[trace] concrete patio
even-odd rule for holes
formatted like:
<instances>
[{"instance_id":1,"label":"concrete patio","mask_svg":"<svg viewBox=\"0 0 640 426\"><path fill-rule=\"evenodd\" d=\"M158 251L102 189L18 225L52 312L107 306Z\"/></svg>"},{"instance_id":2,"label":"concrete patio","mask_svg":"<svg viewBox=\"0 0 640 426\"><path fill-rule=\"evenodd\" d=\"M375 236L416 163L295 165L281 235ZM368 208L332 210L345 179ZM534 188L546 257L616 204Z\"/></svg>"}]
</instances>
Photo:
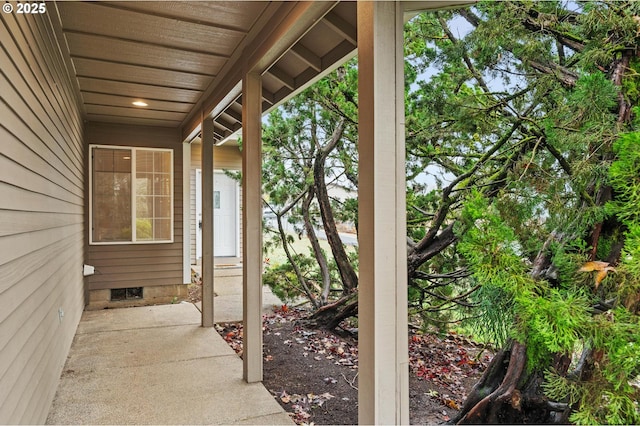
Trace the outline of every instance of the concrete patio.
<instances>
[{"instance_id":1,"label":"concrete patio","mask_svg":"<svg viewBox=\"0 0 640 426\"><path fill-rule=\"evenodd\" d=\"M294 424L261 383L247 384L242 379L242 361L213 328L201 328L201 315L197 307L190 303L183 302L178 304L92 311L85 311L79 324L46 424ZM216 321L239 320L242 313L237 290L238 277L229 277L230 286L220 286L215 302L217 308ZM270 301L279 300L267 292L265 296L265 310Z\"/></svg>"},{"instance_id":2,"label":"concrete patio","mask_svg":"<svg viewBox=\"0 0 640 426\"><path fill-rule=\"evenodd\" d=\"M242 267L215 267L215 277L214 320L217 323L242 321ZM268 286L263 286L262 295L262 308L263 313L271 312L274 306L282 303L278 297L273 294ZM201 268L192 264L192 269L201 275ZM201 312L201 302L197 302L196 306Z\"/></svg>"}]
</instances>

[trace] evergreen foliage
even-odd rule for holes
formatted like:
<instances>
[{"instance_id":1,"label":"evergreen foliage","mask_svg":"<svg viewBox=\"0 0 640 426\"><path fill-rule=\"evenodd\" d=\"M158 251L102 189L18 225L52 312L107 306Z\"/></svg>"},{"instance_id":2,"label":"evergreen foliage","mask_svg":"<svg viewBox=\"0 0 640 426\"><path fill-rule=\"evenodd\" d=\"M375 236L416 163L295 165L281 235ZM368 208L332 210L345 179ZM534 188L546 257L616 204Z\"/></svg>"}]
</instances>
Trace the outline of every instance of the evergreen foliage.
<instances>
[{"instance_id":1,"label":"evergreen foliage","mask_svg":"<svg viewBox=\"0 0 640 426\"><path fill-rule=\"evenodd\" d=\"M322 204L333 212L334 220L357 226L357 198L338 200L320 192L315 173L315 168L321 168L322 185L338 185L351 189L357 189L357 160L355 156L357 127L356 81L357 73L355 62L346 64L269 115L263 134L263 191L267 208L276 218L266 223L265 252L280 246L285 252L288 260L282 264L268 264L263 279L282 300L292 301L304 296L316 309L329 304L342 294L349 291L342 279L344 269L357 269L357 252L343 253L348 260L339 264L334 249L327 253L318 243L318 235L327 225L321 214ZM312 247L308 253L296 253L292 245L297 238L311 242Z\"/></svg>"},{"instance_id":2,"label":"evergreen foliage","mask_svg":"<svg viewBox=\"0 0 640 426\"><path fill-rule=\"evenodd\" d=\"M408 270L410 315L428 330L446 331L450 326L473 328L474 335L494 342L506 351L526 347L526 366L510 384L524 395L521 410L507 407L514 391L508 386L482 390L479 401L463 410L460 421L481 421L616 424L639 423L640 327L640 146L638 103L640 99L640 2L582 1L485 1L465 9L424 13L407 22L405 36ZM330 146L324 165L324 181L339 181L357 190L357 64L350 62L274 113L265 127L265 194L279 219L322 227L313 171L319 152ZM331 254L312 249L310 255L289 253L290 264L267 268L266 281L285 297L307 296L318 310L348 293L341 267ZM335 218L357 225L357 201L330 201ZM276 230L274 242L290 247L291 238ZM342 124L341 140L333 146L328 140ZM357 253L351 253L350 267L357 271ZM502 403L506 408L485 409Z\"/></svg>"}]
</instances>

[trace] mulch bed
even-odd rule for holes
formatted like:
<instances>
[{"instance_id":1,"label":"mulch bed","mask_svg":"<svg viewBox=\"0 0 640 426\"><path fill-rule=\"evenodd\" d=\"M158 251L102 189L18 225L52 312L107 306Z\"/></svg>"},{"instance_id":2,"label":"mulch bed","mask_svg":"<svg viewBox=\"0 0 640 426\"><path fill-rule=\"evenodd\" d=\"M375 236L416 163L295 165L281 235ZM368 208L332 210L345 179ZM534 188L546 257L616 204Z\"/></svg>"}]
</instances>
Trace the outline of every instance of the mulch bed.
<instances>
[{"instance_id":1,"label":"mulch bed","mask_svg":"<svg viewBox=\"0 0 640 426\"><path fill-rule=\"evenodd\" d=\"M284 306L276 308L273 313L264 316L264 385L297 424L357 424L358 349L356 340L349 336L339 336L328 331L311 328L303 319L309 312ZM410 424L433 424L444 423L454 416L465 398L488 364L493 354L463 337L451 334L445 336L425 335L411 332L409 338L410 382ZM242 356L242 325L238 323L217 324L217 330L236 352Z\"/></svg>"}]
</instances>

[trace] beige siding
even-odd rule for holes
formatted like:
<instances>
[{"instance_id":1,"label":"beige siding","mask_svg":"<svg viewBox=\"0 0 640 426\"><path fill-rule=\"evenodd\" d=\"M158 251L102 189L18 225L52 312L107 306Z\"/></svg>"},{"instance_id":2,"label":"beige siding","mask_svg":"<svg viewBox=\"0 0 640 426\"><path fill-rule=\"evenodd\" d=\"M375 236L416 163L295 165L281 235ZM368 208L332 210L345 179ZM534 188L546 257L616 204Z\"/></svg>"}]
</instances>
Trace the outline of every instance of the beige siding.
<instances>
[{"instance_id":1,"label":"beige siding","mask_svg":"<svg viewBox=\"0 0 640 426\"><path fill-rule=\"evenodd\" d=\"M84 304L84 295L82 271L84 242L83 209L84 202L83 143L82 122L75 93L47 15L23 15L2 13L0 20L0 246L0 424L17 423L37 424L45 422Z\"/></svg>"},{"instance_id":2,"label":"beige siding","mask_svg":"<svg viewBox=\"0 0 640 426\"><path fill-rule=\"evenodd\" d=\"M190 213L191 221L190 232L191 236L190 253L191 263L196 264L196 193L196 170L201 168L201 143L193 143L191 150L190 190ZM242 156L237 146L227 146L223 145L214 147L214 169L219 170L234 170L239 171L242 167ZM242 213L241 209L242 201L242 193L241 186L239 186L239 202L240 216L239 225L241 228L242 218ZM240 244L240 254L242 251L242 243L241 232L239 232Z\"/></svg>"},{"instance_id":3,"label":"beige siding","mask_svg":"<svg viewBox=\"0 0 640 426\"><path fill-rule=\"evenodd\" d=\"M86 144L113 145L140 147L173 148L174 180L174 243L142 244L87 245L88 263L96 267L96 274L87 278L89 290L183 284L182 251L183 220L182 199L182 148L178 130L160 127L149 127L107 124L103 123L89 123L86 127ZM89 223L88 212L89 197L87 197L87 223ZM88 234L85 239L88 243Z\"/></svg>"},{"instance_id":4,"label":"beige siding","mask_svg":"<svg viewBox=\"0 0 640 426\"><path fill-rule=\"evenodd\" d=\"M237 170L241 170L242 166L242 157L238 146L228 145L214 146L214 169ZM196 142L192 143L191 157L193 168L201 168L201 144Z\"/></svg>"}]
</instances>

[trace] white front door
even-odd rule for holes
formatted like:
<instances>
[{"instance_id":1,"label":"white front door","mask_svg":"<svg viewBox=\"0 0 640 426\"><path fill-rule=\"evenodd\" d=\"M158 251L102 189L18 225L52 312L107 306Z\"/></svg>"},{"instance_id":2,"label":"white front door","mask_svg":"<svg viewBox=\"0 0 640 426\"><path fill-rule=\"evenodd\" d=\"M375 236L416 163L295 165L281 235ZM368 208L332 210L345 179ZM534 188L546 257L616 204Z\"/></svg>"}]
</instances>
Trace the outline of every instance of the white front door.
<instances>
[{"instance_id":1,"label":"white front door","mask_svg":"<svg viewBox=\"0 0 640 426\"><path fill-rule=\"evenodd\" d=\"M236 257L238 254L238 240L239 236L238 211L238 183L231 178L220 172L214 172L214 255L217 257ZM196 259L202 259L202 229L201 225L202 217L202 209L201 174L201 170L197 168L196 173Z\"/></svg>"},{"instance_id":2,"label":"white front door","mask_svg":"<svg viewBox=\"0 0 640 426\"><path fill-rule=\"evenodd\" d=\"M196 176L195 185L196 193L195 197L196 209L196 216L195 220L196 226L196 258L197 260L202 258L202 173L201 169L196 169Z\"/></svg>"},{"instance_id":3,"label":"white front door","mask_svg":"<svg viewBox=\"0 0 640 426\"><path fill-rule=\"evenodd\" d=\"M238 218L238 185L236 181L223 173L214 173L214 253L216 257L237 257L238 231L239 233Z\"/></svg>"}]
</instances>

